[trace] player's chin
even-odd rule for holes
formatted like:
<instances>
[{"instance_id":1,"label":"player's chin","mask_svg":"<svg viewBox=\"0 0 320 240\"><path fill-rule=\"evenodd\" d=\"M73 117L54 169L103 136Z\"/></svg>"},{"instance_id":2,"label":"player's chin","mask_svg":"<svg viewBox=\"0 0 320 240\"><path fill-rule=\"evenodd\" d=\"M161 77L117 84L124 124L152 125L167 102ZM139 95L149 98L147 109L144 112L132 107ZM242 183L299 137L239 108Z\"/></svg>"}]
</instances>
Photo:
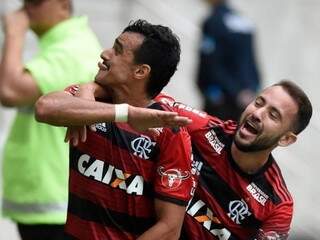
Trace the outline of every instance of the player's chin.
<instances>
[{"instance_id":1,"label":"player's chin","mask_svg":"<svg viewBox=\"0 0 320 240\"><path fill-rule=\"evenodd\" d=\"M240 149L244 149L248 147L254 142L255 138L245 138L240 135L242 134L239 134L239 131L235 136L234 141L238 147Z\"/></svg>"},{"instance_id":2,"label":"player's chin","mask_svg":"<svg viewBox=\"0 0 320 240\"><path fill-rule=\"evenodd\" d=\"M95 78L95 82L99 83L103 83L105 78L106 78L107 73L105 71L101 71L101 70L96 74Z\"/></svg>"}]
</instances>

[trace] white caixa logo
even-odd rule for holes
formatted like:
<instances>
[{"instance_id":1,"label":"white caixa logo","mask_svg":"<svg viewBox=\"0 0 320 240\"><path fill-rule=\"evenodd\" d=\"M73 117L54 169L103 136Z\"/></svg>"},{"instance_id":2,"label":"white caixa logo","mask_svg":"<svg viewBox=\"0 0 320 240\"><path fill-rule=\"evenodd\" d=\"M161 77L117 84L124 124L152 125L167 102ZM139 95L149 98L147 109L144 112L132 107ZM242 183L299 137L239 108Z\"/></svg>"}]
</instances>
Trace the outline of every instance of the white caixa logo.
<instances>
[{"instance_id":1,"label":"white caixa logo","mask_svg":"<svg viewBox=\"0 0 320 240\"><path fill-rule=\"evenodd\" d=\"M231 234L229 230L223 227L221 221L220 221L218 216L216 216L210 208L201 200L195 200L191 199L187 207L187 214L188 214L194 218L194 220L198 222L207 230L214 236L215 236L214 239L223 240L227 240L230 238Z\"/></svg>"},{"instance_id":2,"label":"white caixa logo","mask_svg":"<svg viewBox=\"0 0 320 240\"><path fill-rule=\"evenodd\" d=\"M156 143L151 141L152 140L148 137L146 136L142 136L135 139L131 142L131 148L133 149L134 153L134 155L144 159L148 159L151 157L149 156L152 150L152 147L156 145Z\"/></svg>"},{"instance_id":3,"label":"white caixa logo","mask_svg":"<svg viewBox=\"0 0 320 240\"><path fill-rule=\"evenodd\" d=\"M77 165L79 173L88 178L93 179L103 184L105 184L113 188L124 190L128 194L139 195L143 195L144 185L144 180L142 176L138 175L134 175L117 168L111 164L107 164L105 161L97 159L93 159L93 162L91 157L86 154L82 154L78 159L78 165Z\"/></svg>"}]
</instances>

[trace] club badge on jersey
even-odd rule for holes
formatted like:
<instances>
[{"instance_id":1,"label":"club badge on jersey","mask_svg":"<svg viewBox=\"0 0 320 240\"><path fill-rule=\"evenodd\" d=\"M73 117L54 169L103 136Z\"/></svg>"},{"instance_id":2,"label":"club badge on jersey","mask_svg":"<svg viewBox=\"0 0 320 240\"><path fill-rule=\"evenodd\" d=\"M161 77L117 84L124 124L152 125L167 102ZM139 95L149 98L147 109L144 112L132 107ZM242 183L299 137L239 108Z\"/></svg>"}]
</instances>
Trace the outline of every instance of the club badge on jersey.
<instances>
[{"instance_id":1,"label":"club badge on jersey","mask_svg":"<svg viewBox=\"0 0 320 240\"><path fill-rule=\"evenodd\" d=\"M180 186L183 180L187 179L191 176L190 172L186 171L181 171L177 169L171 169L165 170L165 168L161 166L158 168L158 172L160 176L161 174L161 181L162 185L168 188L174 189Z\"/></svg>"}]
</instances>

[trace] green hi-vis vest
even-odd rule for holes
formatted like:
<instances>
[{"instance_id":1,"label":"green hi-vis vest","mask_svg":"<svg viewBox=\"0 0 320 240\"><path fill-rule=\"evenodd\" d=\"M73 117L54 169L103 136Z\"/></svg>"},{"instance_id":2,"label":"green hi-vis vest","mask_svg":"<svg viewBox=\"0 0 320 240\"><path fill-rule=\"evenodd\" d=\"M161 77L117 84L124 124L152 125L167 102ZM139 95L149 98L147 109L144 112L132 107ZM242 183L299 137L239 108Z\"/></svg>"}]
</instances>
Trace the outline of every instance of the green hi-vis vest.
<instances>
[{"instance_id":1,"label":"green hi-vis vest","mask_svg":"<svg viewBox=\"0 0 320 240\"><path fill-rule=\"evenodd\" d=\"M28 224L63 224L66 219L67 204L68 164L68 146L64 141L65 129L36 122L33 107L19 108L4 149L3 164L3 215L12 219L17 222ZM60 23L40 38L40 50L36 57L29 62L25 67L32 75L43 94L53 91L62 90L71 84L88 82L93 79L98 69L97 64L102 49L94 33L90 30L86 17L75 17Z\"/></svg>"}]
</instances>

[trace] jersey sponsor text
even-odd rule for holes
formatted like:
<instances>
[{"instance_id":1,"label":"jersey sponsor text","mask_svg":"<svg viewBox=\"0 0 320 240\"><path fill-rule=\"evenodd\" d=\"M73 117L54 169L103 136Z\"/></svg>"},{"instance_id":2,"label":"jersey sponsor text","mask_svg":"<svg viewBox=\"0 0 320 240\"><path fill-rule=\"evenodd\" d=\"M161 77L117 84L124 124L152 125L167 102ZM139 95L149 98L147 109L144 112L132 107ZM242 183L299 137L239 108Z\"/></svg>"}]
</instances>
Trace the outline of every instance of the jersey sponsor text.
<instances>
[{"instance_id":1,"label":"jersey sponsor text","mask_svg":"<svg viewBox=\"0 0 320 240\"><path fill-rule=\"evenodd\" d=\"M219 154L221 154L221 152L223 149L225 145L219 140L214 130L212 129L206 133L205 136L207 139L209 143L215 151Z\"/></svg>"},{"instance_id":2,"label":"jersey sponsor text","mask_svg":"<svg viewBox=\"0 0 320 240\"><path fill-rule=\"evenodd\" d=\"M78 162L78 171L83 175L110 186L114 188L118 188L125 191L129 194L139 195L143 195L144 184L144 180L142 176L136 175L135 176L129 173L126 173L119 169L118 169L111 165L109 165L99 159L95 159L91 164L89 164L90 156L86 154L84 154L79 157Z\"/></svg>"}]
</instances>

